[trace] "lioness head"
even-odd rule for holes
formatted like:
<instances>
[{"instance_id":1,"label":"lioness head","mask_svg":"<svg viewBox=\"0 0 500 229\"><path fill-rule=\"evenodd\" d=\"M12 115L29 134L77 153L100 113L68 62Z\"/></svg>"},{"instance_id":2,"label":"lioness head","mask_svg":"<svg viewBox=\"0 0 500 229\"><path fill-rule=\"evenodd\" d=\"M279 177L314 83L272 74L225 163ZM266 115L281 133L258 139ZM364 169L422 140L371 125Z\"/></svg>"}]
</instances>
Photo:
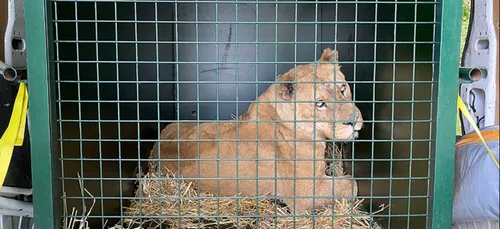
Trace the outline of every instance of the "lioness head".
<instances>
[{"instance_id":1,"label":"lioness head","mask_svg":"<svg viewBox=\"0 0 500 229\"><path fill-rule=\"evenodd\" d=\"M318 62L310 64L298 66L279 76L276 93L280 102L276 103L277 113L278 117L282 120L296 120L297 133L301 132L305 134L312 133L316 133L317 138L321 138L339 140L351 140L358 137L358 131L363 127L363 119L360 111L352 101L351 91L338 64L338 55L337 51L327 48L323 52ZM294 125L293 122L288 125Z\"/></svg>"}]
</instances>

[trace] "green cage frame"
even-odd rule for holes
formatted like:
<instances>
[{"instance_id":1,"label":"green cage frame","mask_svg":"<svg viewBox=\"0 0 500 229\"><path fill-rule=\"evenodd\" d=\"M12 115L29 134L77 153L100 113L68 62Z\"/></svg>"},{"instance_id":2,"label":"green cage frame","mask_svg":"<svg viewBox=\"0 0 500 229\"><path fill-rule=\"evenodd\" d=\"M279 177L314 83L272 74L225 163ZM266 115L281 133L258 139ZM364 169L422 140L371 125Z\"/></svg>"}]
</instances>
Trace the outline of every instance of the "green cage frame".
<instances>
[{"instance_id":1,"label":"green cage frame","mask_svg":"<svg viewBox=\"0 0 500 229\"><path fill-rule=\"evenodd\" d=\"M53 153L56 146L55 140L56 120L54 82L55 78L54 67L51 60L54 53L51 16L52 12L52 2L48 0L38 0L36 1L25 1L26 32L27 36L26 41L28 49L28 80L30 107L31 143L33 186L33 193L35 225L38 228L60 228L61 224L60 216L62 212L58 190L59 180L56 174L59 169L58 155ZM433 104L434 115L432 129L435 140L432 144L432 152L435 152L431 167L432 189L431 221L427 224L432 228L451 228L454 176L454 155L456 112L456 99L458 91L459 58L461 19L461 1L451 0L443 0L436 3L437 39L439 43L435 45L435 58L438 62L438 67L434 73L438 80L435 95L436 100ZM449 58L454 55L458 58Z\"/></svg>"}]
</instances>

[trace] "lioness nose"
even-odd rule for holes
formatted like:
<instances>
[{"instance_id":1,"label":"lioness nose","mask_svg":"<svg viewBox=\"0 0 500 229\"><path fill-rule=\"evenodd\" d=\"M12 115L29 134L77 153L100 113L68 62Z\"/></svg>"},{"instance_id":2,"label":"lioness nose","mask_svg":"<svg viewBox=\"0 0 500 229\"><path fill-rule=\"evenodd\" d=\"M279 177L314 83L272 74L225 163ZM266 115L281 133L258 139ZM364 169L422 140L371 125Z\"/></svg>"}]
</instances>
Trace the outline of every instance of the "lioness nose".
<instances>
[{"instance_id":1,"label":"lioness nose","mask_svg":"<svg viewBox=\"0 0 500 229\"><path fill-rule=\"evenodd\" d=\"M351 114L351 116L349 122L346 122L342 124L347 125L352 127L356 127L359 126L355 124L358 124L359 114L359 113L354 112L356 113Z\"/></svg>"}]
</instances>

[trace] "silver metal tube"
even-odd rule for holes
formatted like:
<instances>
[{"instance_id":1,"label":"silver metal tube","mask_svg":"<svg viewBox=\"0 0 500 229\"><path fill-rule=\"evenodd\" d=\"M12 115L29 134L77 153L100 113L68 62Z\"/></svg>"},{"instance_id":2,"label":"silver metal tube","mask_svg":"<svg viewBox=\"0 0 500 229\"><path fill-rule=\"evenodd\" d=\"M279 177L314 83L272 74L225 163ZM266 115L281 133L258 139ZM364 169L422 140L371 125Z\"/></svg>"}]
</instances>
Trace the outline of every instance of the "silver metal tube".
<instances>
[{"instance_id":1,"label":"silver metal tube","mask_svg":"<svg viewBox=\"0 0 500 229\"><path fill-rule=\"evenodd\" d=\"M9 81L12 81L16 80L17 76L17 71L13 68L9 66L2 61L0 61L0 73L3 77L5 79Z\"/></svg>"}]
</instances>

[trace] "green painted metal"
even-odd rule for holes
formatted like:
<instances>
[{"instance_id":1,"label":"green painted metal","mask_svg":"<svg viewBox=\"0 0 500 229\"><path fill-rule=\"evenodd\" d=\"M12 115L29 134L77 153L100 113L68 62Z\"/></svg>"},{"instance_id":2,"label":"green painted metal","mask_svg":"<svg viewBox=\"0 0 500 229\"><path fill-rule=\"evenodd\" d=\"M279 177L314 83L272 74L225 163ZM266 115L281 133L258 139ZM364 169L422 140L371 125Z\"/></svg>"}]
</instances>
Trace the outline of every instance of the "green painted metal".
<instances>
[{"instance_id":1,"label":"green painted metal","mask_svg":"<svg viewBox=\"0 0 500 229\"><path fill-rule=\"evenodd\" d=\"M482 78L487 77L487 73L486 69L482 68L470 68L460 67L459 70L459 78L461 83L471 83L479 80Z\"/></svg>"},{"instance_id":2,"label":"green painted metal","mask_svg":"<svg viewBox=\"0 0 500 229\"><path fill-rule=\"evenodd\" d=\"M370 212L376 211L377 198L386 198L390 205L387 210L374 216L388 220L389 228L410 228L410 224L426 220L429 228L450 228L452 211L454 151L457 83L459 58L449 58L459 55L460 23L460 5L458 1L386 1L324 1L320 2L296 1L236 1L247 6L256 5L255 11L242 10L234 1L204 1L200 4L196 1L125 1L56 0L52 1L26 1L29 59L30 112L31 130L35 195L35 223L38 228L56 228L68 214L60 212L60 198L70 201L91 200L117 200L122 207L125 198L143 201L142 197L127 197L121 192L105 197L103 184L116 180L133 182L144 178L123 177L122 172L127 168L124 150L139 154L143 146L126 147L122 145L148 141L125 137L128 130L120 125L131 124L138 136L141 125L153 122L160 130L160 122L217 122L232 110L237 117L242 111L239 106L250 102L259 95L259 86L252 85L273 83L274 76L283 72L275 66L291 67L310 62L308 54L317 58L323 46L334 47L352 55L341 55L340 63L347 72L351 82L371 85L354 87L354 101L369 111L365 123L370 126L385 125L391 132L384 137L374 128L368 131L350 147L353 155L367 154L367 158L344 159L356 163L370 163L369 174L356 180L368 183L370 193L358 197L368 199ZM82 181L83 187L94 181L100 185L93 193L94 197L73 195L61 196L59 192L60 181ZM352 18L329 17L328 10L337 10L342 4L353 4L355 11ZM237 68L253 65L244 72L236 71L231 79L222 79L222 65L233 65ZM212 24L216 31L229 31L233 38L226 42L227 35L215 33L215 41L209 40L204 26ZM59 163L75 165L81 177L58 172ZM119 176L105 177L102 170L112 163L118 163ZM359 13L358 8L367 7L376 11L374 22L358 19L370 13ZM75 133L57 139L57 129L63 136L62 124L73 124L76 129ZM346 31L346 25L354 28L353 36L343 40L329 33ZM234 46L236 55L222 62L224 45ZM398 137L394 130L409 123L410 137ZM282 21L277 8L265 8L276 4L295 17ZM426 125L433 131L429 136L414 136L414 131ZM94 158L83 151L92 143L98 143L98 153ZM417 145L432 143L431 156L423 155ZM89 169L83 167L92 162L99 171L95 176L83 176ZM107 158L111 143L117 143L118 158ZM104 137L105 127L116 124L117 135ZM200 71L208 66L215 66L215 77L209 78ZM255 24L256 31L250 38L237 35ZM168 39L159 39L160 29L168 24L170 33ZM374 194L381 182L388 182L388 193ZM160 88L166 81L178 89L171 93L166 89L160 93ZM270 17L258 23L241 19L249 16ZM415 201L427 201L427 212L413 210L419 206ZM227 93L229 84L237 84L235 89L237 96L228 98ZM214 12L197 13L204 4L212 4ZM422 117L422 105L432 105L431 115ZM84 127L95 127L97 135L85 136ZM362 30L370 25L374 26L374 36L363 34ZM215 47L214 58L207 58L206 47ZM314 35L297 31L305 26L315 30ZM406 116L398 114L406 104L412 112ZM160 109L165 105L172 114L161 117ZM383 105L390 110L381 116L375 111ZM138 103L157 108L148 112L138 107ZM255 60L242 58L240 54L256 53ZM385 87L386 99L380 99L378 87ZM287 47L292 51L279 55L278 46ZM103 226L105 216L97 214L88 218L100 220ZM228 21L217 21L220 15L236 17ZM150 47L153 53L147 59L142 49ZM367 58L362 52L373 48L372 59ZM121 209L111 217L123 218L125 212ZM155 30L150 32L137 32L146 25ZM417 169L423 165L430 166L424 175ZM423 66L433 66L435 70L421 73ZM405 66L410 66L411 73L398 73ZM428 190L424 193L413 190L429 185ZM180 219L187 216L169 215L160 217ZM191 37L185 32L188 25L193 25ZM57 155L55 140L60 143L61 155ZM157 13L144 13L144 5ZM72 143L75 148L69 150L61 146ZM100 202L95 207L104 212L105 206ZM185 54L186 45L192 45L192 52ZM213 90L205 88L216 83L220 85ZM171 47L170 53L161 52L165 46ZM315 51L309 53L300 47L310 47ZM387 173L380 177L381 168L388 168ZM309 15L311 19L302 21L297 18ZM312 7L305 11L299 8L308 4ZM213 120L206 119L215 108ZM233 141L237 143L238 139L218 139L227 142ZM270 32L279 28L284 35ZM403 144L409 148L402 150L395 149ZM71 157L64 153L72 150L75 154ZM244 217L237 212L233 217L237 219ZM145 71L139 69L145 66L154 66ZM401 87L407 90L400 99ZM129 36L123 40L123 28ZM233 3L236 7L229 9L227 3ZM146 115L150 118L139 118L139 113ZM426 87L433 88L435 92L427 92ZM172 4L168 9L162 8L165 4ZM144 39L145 34L156 36ZM273 64L274 70L265 69ZM152 86L145 90L140 89L144 86ZM56 36L52 37L53 25ZM379 38L388 35L390 39ZM129 11L119 11L129 7ZM59 105L56 113L55 104Z\"/></svg>"},{"instance_id":3,"label":"green painted metal","mask_svg":"<svg viewBox=\"0 0 500 229\"><path fill-rule=\"evenodd\" d=\"M53 70L53 65L51 61L53 57L51 25L50 21L51 13L50 1L25 1L24 4L26 37L27 56L28 76L29 108L29 115L30 133L33 188L34 223L36 228L60 228L61 223L60 218L61 212L58 170L58 163L54 148L56 137L54 130L58 130L54 119L55 109L55 104Z\"/></svg>"},{"instance_id":4,"label":"green painted metal","mask_svg":"<svg viewBox=\"0 0 500 229\"><path fill-rule=\"evenodd\" d=\"M459 64L461 24L460 25L462 5L460 1L442 0L438 6L439 26L439 40L440 40L438 56L439 63L438 67L437 102L433 105L436 106L434 129L435 142L433 151L434 157L433 181L432 226L433 229L440 229L451 228L453 199L454 193L454 180L455 144L456 114L458 87ZM449 58L454 56L458 58Z\"/></svg>"}]
</instances>

